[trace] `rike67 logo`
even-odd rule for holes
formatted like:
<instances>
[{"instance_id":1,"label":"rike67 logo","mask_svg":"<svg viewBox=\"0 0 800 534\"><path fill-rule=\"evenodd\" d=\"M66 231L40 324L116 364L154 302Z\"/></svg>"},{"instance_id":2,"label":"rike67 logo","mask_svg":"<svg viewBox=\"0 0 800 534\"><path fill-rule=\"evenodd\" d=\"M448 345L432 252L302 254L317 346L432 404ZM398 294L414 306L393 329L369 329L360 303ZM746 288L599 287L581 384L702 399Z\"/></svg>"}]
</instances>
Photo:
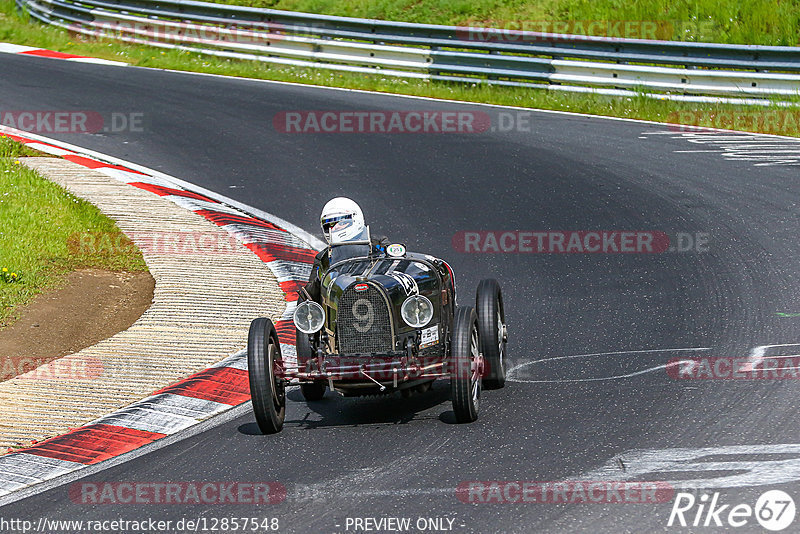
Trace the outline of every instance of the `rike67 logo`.
<instances>
[{"instance_id":1,"label":"rike67 logo","mask_svg":"<svg viewBox=\"0 0 800 534\"><path fill-rule=\"evenodd\" d=\"M795 503L791 496L780 490L768 490L757 498L754 507L746 503L731 504L723 502L718 491L710 495L705 493L697 497L691 493L677 493L668 521L666 526L697 527L732 527L736 528L752 524L753 518L763 528L769 531L782 531L793 523L796 513Z\"/></svg>"}]
</instances>

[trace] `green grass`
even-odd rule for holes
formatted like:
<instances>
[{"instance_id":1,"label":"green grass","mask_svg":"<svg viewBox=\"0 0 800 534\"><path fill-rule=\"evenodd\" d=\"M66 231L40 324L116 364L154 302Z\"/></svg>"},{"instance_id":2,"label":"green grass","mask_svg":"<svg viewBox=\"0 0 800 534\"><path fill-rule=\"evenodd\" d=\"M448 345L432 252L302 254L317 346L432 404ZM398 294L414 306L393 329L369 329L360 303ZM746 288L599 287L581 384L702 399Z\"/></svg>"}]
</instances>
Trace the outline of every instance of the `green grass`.
<instances>
[{"instance_id":1,"label":"green grass","mask_svg":"<svg viewBox=\"0 0 800 534\"><path fill-rule=\"evenodd\" d=\"M25 145L14 141L6 137L2 137L0 133L0 157L5 158L34 157L54 157L29 148Z\"/></svg>"},{"instance_id":2,"label":"green grass","mask_svg":"<svg viewBox=\"0 0 800 534\"><path fill-rule=\"evenodd\" d=\"M797 44L800 25L800 0L543 0L535 1L513 0L217 0L222 3L355 17L450 25L479 25L507 27L508 22L532 22L534 27L558 21L580 22L595 21L643 21L664 23L659 37L673 40L793 46Z\"/></svg>"},{"instance_id":3,"label":"green grass","mask_svg":"<svg viewBox=\"0 0 800 534\"><path fill-rule=\"evenodd\" d=\"M5 137L0 138L0 327L9 324L15 319L17 309L43 290L60 285L67 273L80 268L93 268L117 271L141 272L147 269L140 252L121 232L114 222L89 203L77 198L18 162L17 157L40 155ZM122 247L96 247L80 246L81 239L86 234L107 236L111 243L121 243Z\"/></svg>"},{"instance_id":4,"label":"green grass","mask_svg":"<svg viewBox=\"0 0 800 534\"><path fill-rule=\"evenodd\" d=\"M72 35L60 29L33 22L18 14L9 0L0 0L0 41L36 46L64 52L122 61L139 66L199 72L364 90L540 109L557 110L599 115L688 124L796 136L800 136L800 107L787 112L774 107L710 104L695 104L652 99L642 96L623 98L584 94L574 94L528 88L513 88L471 84L409 80L372 74L339 73L323 69L278 66L258 61L241 61L194 53L148 47ZM304 6L326 11L327 2ZM378 6L390 4L377 2ZM432 14L432 21L439 15ZM779 116L773 121L770 116Z\"/></svg>"}]
</instances>

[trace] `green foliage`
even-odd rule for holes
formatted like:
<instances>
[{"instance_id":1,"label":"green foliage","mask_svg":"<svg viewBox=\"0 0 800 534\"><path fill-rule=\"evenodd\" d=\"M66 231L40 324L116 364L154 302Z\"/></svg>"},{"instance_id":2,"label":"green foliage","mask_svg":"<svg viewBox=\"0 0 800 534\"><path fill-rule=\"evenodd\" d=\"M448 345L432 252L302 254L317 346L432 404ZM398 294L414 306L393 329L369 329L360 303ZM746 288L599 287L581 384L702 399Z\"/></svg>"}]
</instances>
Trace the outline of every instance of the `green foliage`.
<instances>
[{"instance_id":1,"label":"green foliage","mask_svg":"<svg viewBox=\"0 0 800 534\"><path fill-rule=\"evenodd\" d=\"M91 204L74 196L59 186L45 179L19 162L18 157L41 155L5 137L0 137L0 323L12 316L15 307L25 303L42 290L58 284L66 273L79 268L95 268L119 271L145 271L146 267L140 252L134 247L117 249L99 254L94 250L84 250L73 245L83 234L90 233L124 237L116 224Z\"/></svg>"}]
</instances>

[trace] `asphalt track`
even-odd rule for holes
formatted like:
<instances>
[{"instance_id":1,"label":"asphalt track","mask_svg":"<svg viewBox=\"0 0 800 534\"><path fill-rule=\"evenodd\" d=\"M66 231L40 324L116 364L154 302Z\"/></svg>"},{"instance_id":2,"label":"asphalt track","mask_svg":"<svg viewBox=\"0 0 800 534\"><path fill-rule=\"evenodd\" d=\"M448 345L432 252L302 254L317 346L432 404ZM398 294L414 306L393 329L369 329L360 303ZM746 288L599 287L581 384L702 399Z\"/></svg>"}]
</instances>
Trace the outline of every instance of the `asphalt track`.
<instances>
[{"instance_id":1,"label":"asphalt track","mask_svg":"<svg viewBox=\"0 0 800 534\"><path fill-rule=\"evenodd\" d=\"M633 450L799 444L798 380L674 380L661 368L668 360L696 352L657 349L707 348L704 355L748 357L756 346L797 343L800 317L777 315L800 312L800 216L797 166L754 166L753 161L730 161L713 152L675 152L704 148L666 134L664 126L548 113L532 113L530 131L459 134L284 134L272 127L275 114L295 110L458 110L487 112L496 124L498 109L387 96L137 69L97 66L0 55L0 110L87 110L145 114L145 131L53 137L157 169L277 215L313 232L322 203L340 194L360 202L373 231L448 260L456 271L460 304L471 302L479 279L491 275L501 282L506 300L511 366L520 366L504 390L485 392L480 420L470 425L453 425L446 382L407 402L398 398L349 400L329 394L323 402L307 404L291 392L285 430L278 436L259 436L251 413L92 477L89 481L280 481L290 492L284 504L256 508L251 505L80 505L71 503L63 486L0 508L5 518L114 519L247 516L278 517L283 532L345 532L347 517L444 517L454 519L454 532L715 532L713 527L666 527L672 504L463 504L454 490L463 481L515 480L540 481L584 480L604 464ZM710 251L655 254L465 254L454 251L450 239L461 230L647 230L708 234ZM747 461L699 473L696 467L652 479L703 479L729 503L750 502L767 489L781 489L800 498L798 452L776 454L737 454L726 448L706 461ZM726 488L725 476L764 471L757 484ZM753 519L738 531L761 531ZM616 353L574 358L557 357L599 353ZM769 470L775 459L787 462Z\"/></svg>"}]
</instances>

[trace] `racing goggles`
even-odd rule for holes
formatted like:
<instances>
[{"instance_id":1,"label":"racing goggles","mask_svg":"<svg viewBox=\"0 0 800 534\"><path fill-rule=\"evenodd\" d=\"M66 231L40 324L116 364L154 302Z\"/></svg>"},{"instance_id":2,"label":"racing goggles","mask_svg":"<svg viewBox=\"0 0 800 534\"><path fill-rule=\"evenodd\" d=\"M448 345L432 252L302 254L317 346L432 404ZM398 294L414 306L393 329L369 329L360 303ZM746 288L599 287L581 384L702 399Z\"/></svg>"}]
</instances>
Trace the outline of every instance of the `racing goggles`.
<instances>
[{"instance_id":1,"label":"racing goggles","mask_svg":"<svg viewBox=\"0 0 800 534\"><path fill-rule=\"evenodd\" d=\"M344 221L350 221L354 215L351 214L337 216L324 218L321 223L324 232L329 233L339 222Z\"/></svg>"}]
</instances>

